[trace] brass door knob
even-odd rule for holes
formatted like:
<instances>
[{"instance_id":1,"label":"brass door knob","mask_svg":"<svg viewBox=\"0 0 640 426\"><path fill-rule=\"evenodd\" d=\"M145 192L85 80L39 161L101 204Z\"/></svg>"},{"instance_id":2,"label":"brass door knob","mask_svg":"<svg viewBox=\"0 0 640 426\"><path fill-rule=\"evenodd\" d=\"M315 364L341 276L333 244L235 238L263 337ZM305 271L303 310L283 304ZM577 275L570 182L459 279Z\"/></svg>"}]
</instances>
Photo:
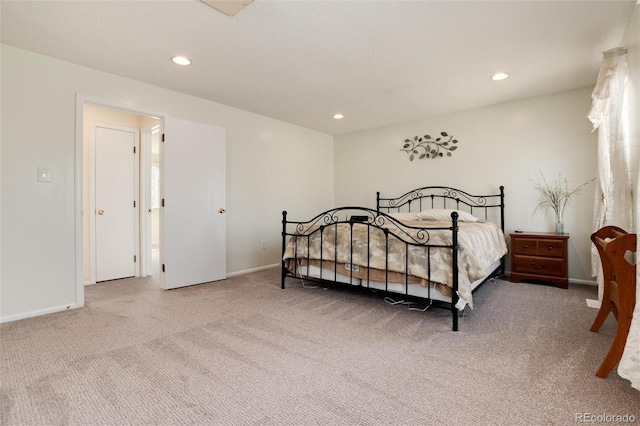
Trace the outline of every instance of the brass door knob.
<instances>
[{"instance_id":1,"label":"brass door knob","mask_svg":"<svg viewBox=\"0 0 640 426\"><path fill-rule=\"evenodd\" d=\"M104 211L105 210L102 209L98 210L98 214L101 215L105 214L104 213Z\"/></svg>"},{"instance_id":2,"label":"brass door knob","mask_svg":"<svg viewBox=\"0 0 640 426\"><path fill-rule=\"evenodd\" d=\"M220 208L219 211L220 214L223 214L227 211L223 208Z\"/></svg>"}]
</instances>

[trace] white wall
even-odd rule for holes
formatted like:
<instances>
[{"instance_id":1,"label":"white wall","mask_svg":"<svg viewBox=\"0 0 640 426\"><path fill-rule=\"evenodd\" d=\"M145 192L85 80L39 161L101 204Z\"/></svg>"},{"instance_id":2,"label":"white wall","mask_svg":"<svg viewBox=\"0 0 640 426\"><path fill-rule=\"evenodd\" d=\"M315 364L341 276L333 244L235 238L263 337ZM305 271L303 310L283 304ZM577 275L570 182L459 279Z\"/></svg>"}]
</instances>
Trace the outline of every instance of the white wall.
<instances>
[{"instance_id":1,"label":"white wall","mask_svg":"<svg viewBox=\"0 0 640 426\"><path fill-rule=\"evenodd\" d=\"M507 234L519 227L527 231L555 231L553 215L533 214L540 197L529 180L537 177L538 171L542 171L547 178L553 179L560 173L569 180L571 187L580 184L594 177L596 168L596 135L592 134L586 115L590 108L592 88L577 90L496 105L423 120L336 137L335 148L335 197L337 205L354 204L375 207L375 192L380 191L383 196L397 196L419 186L440 185L456 187L473 194L496 194L500 185L505 185L505 230ZM570 233L569 264L569 279L591 282L589 253L593 211L594 185L592 182L569 206L565 214L565 232ZM437 134L443 130L459 139L458 148L450 157L409 161L408 156L400 150L405 139L416 135ZM501 84L510 84L508 79Z\"/></svg>"},{"instance_id":2,"label":"white wall","mask_svg":"<svg viewBox=\"0 0 640 426\"><path fill-rule=\"evenodd\" d=\"M227 140L227 272L233 273L280 262L281 211L286 209L297 215L310 215L333 204L333 136L194 97L68 63L2 44L1 50L2 124L1 183L2 187L0 317L3 321L62 309L76 304L75 224L76 170L75 157L76 135L76 98L78 94L226 128ZM35 182L38 166L50 167L53 176L51 184ZM260 240L267 240L267 250L260 250ZM311 187L314 195L307 197L298 196L309 193Z\"/></svg>"}]
</instances>

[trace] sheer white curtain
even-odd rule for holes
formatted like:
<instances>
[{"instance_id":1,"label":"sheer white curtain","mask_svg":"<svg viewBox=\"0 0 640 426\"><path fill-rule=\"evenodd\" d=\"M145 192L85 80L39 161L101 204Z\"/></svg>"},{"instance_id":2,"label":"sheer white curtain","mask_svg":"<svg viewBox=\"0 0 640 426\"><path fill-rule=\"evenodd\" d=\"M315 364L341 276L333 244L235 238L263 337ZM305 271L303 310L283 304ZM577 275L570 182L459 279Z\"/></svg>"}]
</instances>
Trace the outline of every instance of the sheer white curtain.
<instances>
[{"instance_id":1,"label":"sheer white curtain","mask_svg":"<svg viewBox=\"0 0 640 426\"><path fill-rule=\"evenodd\" d=\"M597 83L592 95L592 108L588 117L598 131L598 164L593 226L594 231L606 225L618 226L630 232L637 232L640 221L632 215L634 210L633 199L638 200L638 194L633 193L631 182L630 142L627 129L623 122L625 107L625 100L628 96L626 48L618 47L605 52ZM637 301L633 321L624 352L618 367L618 374L631 381L633 387L640 389L640 302ZM602 285L601 268L596 249L592 246L592 274L598 276L600 300L602 293ZM640 298L640 290L636 291L637 300Z\"/></svg>"},{"instance_id":2,"label":"sheer white curtain","mask_svg":"<svg viewBox=\"0 0 640 426\"><path fill-rule=\"evenodd\" d=\"M593 230L595 231L607 225L619 226L629 232L633 230L632 211L632 191L630 173L630 161L629 146L624 134L622 121L625 86L627 72L625 48L620 47L605 51L596 86L592 94L592 108L588 117L598 131L598 164L594 211ZM591 251L592 274L598 277L599 289L599 300L602 296L602 271L597 251L592 244Z\"/></svg>"}]
</instances>

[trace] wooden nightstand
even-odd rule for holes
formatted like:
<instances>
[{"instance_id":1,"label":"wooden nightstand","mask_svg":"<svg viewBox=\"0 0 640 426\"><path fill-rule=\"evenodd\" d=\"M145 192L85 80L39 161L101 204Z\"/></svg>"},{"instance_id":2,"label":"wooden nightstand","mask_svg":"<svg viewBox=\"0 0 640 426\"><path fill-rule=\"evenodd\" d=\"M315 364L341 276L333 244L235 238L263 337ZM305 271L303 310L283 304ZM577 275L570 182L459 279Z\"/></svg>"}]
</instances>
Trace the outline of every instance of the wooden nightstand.
<instances>
[{"instance_id":1,"label":"wooden nightstand","mask_svg":"<svg viewBox=\"0 0 640 426\"><path fill-rule=\"evenodd\" d=\"M552 283L561 288L568 289L568 244L569 234L541 233L511 233L511 282L518 282L525 280L543 281Z\"/></svg>"}]
</instances>

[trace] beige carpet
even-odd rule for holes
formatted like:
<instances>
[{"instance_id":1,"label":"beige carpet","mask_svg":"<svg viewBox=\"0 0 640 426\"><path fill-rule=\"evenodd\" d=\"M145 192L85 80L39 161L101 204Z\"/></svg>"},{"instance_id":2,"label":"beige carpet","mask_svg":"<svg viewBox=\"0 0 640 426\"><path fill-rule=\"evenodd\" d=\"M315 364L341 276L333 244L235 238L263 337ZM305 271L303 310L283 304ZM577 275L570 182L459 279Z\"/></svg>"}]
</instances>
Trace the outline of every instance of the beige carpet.
<instances>
[{"instance_id":1,"label":"beige carpet","mask_svg":"<svg viewBox=\"0 0 640 426\"><path fill-rule=\"evenodd\" d=\"M299 281L287 280L287 290L279 289L279 270L273 269L179 290L162 291L153 279L120 280L86 287L86 308L1 325L0 405L2 425L111 425L134 424L294 425L467 425L574 424L577 413L634 415L640 423L640 394L614 372L605 380L594 375L613 338L616 323L610 317L597 335L588 331L596 311L585 306L584 298L596 298L596 288L572 285L569 291L541 285L489 282L475 294L475 309L460 321L461 332L452 333L449 312L437 308L421 314L386 304L378 297L333 290L303 289Z\"/></svg>"}]
</instances>

